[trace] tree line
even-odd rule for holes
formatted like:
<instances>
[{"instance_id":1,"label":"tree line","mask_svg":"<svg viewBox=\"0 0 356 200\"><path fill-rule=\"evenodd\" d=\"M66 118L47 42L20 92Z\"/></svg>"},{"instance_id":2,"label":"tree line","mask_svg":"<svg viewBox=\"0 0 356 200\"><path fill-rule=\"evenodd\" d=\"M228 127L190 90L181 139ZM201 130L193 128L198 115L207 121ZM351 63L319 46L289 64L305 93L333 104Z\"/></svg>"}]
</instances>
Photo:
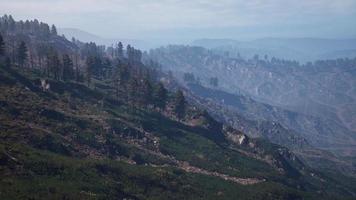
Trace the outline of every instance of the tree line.
<instances>
[{"instance_id":1,"label":"tree line","mask_svg":"<svg viewBox=\"0 0 356 200\"><path fill-rule=\"evenodd\" d=\"M74 81L85 84L89 87L96 87L96 82L101 81L109 82L113 89L111 95L118 99L124 100L133 105L146 108L151 107L163 111L167 109L180 119L184 118L187 104L183 92L179 90L176 94L170 97L169 93L162 83L158 81L158 76L154 67L150 67L142 63L142 52L128 44L125 49L120 41L114 46L108 47L97 45L93 42L87 43L83 43L73 37L70 42L64 37L57 35L57 31L54 25L50 27L37 21L15 22L11 16L5 16L0 19L0 55L2 63L7 66L16 67L22 69L37 70L45 77L59 81ZM43 31L49 34L44 37Z\"/></svg>"}]
</instances>

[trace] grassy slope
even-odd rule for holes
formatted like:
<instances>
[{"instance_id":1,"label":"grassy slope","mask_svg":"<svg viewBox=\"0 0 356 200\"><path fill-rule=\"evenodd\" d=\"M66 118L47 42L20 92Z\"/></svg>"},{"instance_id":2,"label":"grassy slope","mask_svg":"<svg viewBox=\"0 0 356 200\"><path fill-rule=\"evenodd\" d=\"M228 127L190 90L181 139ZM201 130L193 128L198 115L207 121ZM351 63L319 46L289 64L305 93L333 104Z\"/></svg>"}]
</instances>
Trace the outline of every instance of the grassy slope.
<instances>
[{"instance_id":1,"label":"grassy slope","mask_svg":"<svg viewBox=\"0 0 356 200\"><path fill-rule=\"evenodd\" d=\"M90 89L80 84L51 81L51 92L43 92L35 85L40 75L30 72L19 72L12 69L0 68L0 177L0 199L91 199L114 199L126 197L134 199L285 199L313 198L317 189L328 195L333 194L342 194L343 190L333 189L334 185L326 184L301 176L289 178L280 174L271 166L263 162L246 156L225 146L226 142L218 134L202 128L188 126L165 117L159 114L127 105L124 101L117 102L104 95L105 91ZM151 149L183 161L187 161L192 165L211 171L215 171L233 176L243 177L266 178L266 182L245 186L215 177L198 174L188 173L174 166L169 159L143 150L141 148ZM159 139L159 148L155 150L151 144L135 145L145 137L143 132L148 132ZM136 160L137 165L131 163Z\"/></svg>"}]
</instances>

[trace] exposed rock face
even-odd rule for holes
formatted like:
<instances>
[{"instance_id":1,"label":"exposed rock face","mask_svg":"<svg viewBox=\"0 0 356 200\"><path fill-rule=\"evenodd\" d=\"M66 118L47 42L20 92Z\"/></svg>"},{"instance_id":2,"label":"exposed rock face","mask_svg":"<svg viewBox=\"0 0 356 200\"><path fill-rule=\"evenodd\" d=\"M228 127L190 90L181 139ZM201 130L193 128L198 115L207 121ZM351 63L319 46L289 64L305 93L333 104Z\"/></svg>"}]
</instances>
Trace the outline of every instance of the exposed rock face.
<instances>
[{"instance_id":1,"label":"exposed rock face","mask_svg":"<svg viewBox=\"0 0 356 200\"><path fill-rule=\"evenodd\" d=\"M227 133L228 139L229 139L235 143L235 144L244 145L242 144L247 144L248 142L248 138L247 136L243 134L239 134Z\"/></svg>"},{"instance_id":2,"label":"exposed rock face","mask_svg":"<svg viewBox=\"0 0 356 200\"><path fill-rule=\"evenodd\" d=\"M217 133L221 133L223 124L217 121L213 118L206 112L202 112L200 113L194 114L189 121L190 121L190 125L203 127Z\"/></svg>"},{"instance_id":3,"label":"exposed rock face","mask_svg":"<svg viewBox=\"0 0 356 200\"><path fill-rule=\"evenodd\" d=\"M265 149L264 143L260 141L254 139L250 139L249 137L242 133L231 128L228 127L224 129L226 137L230 140L233 146L237 146L236 150L243 154L253 157L262 161L268 164L276 169L279 173L284 174L288 174L297 177L304 173L305 173L305 167L302 161L294 154L286 148L281 147L277 148L274 152L267 152ZM292 166L296 166L295 170Z\"/></svg>"}]
</instances>

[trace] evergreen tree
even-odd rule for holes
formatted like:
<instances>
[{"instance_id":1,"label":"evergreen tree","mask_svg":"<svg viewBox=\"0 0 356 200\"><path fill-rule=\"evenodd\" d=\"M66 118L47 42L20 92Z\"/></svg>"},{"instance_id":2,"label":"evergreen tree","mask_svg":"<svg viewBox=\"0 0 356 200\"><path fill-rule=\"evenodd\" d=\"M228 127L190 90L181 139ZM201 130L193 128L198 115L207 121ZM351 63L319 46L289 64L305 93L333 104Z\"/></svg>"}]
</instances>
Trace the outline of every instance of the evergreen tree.
<instances>
[{"instance_id":1,"label":"evergreen tree","mask_svg":"<svg viewBox=\"0 0 356 200\"><path fill-rule=\"evenodd\" d=\"M113 87L115 88L115 92L117 100L119 99L119 89L121 84L120 79L120 71L121 67L120 66L120 62L119 62L114 70L114 75L113 73L112 79Z\"/></svg>"},{"instance_id":2,"label":"evergreen tree","mask_svg":"<svg viewBox=\"0 0 356 200\"><path fill-rule=\"evenodd\" d=\"M142 86L141 87L141 92L140 90L141 94L141 101L143 105L147 105L152 103L152 98L153 88L151 83L148 78L144 78L141 82Z\"/></svg>"},{"instance_id":3,"label":"evergreen tree","mask_svg":"<svg viewBox=\"0 0 356 200\"><path fill-rule=\"evenodd\" d=\"M132 47L129 45L127 45L126 52L129 63L132 63L133 56L132 51Z\"/></svg>"},{"instance_id":4,"label":"evergreen tree","mask_svg":"<svg viewBox=\"0 0 356 200\"><path fill-rule=\"evenodd\" d=\"M104 71L103 71L104 69L102 60L100 56L96 55L97 56L93 56L93 61L94 63L92 65L92 74L99 78L103 77Z\"/></svg>"},{"instance_id":5,"label":"evergreen tree","mask_svg":"<svg viewBox=\"0 0 356 200\"><path fill-rule=\"evenodd\" d=\"M53 71L54 77L56 80L60 80L61 78L61 64L60 60L58 56L58 54L55 54L53 57Z\"/></svg>"},{"instance_id":6,"label":"evergreen tree","mask_svg":"<svg viewBox=\"0 0 356 200\"><path fill-rule=\"evenodd\" d=\"M56 25L52 25L51 30L51 34L53 35L57 35L57 30L55 26Z\"/></svg>"},{"instance_id":7,"label":"evergreen tree","mask_svg":"<svg viewBox=\"0 0 356 200\"><path fill-rule=\"evenodd\" d=\"M133 56L132 55L132 60L137 63L140 63L142 58L142 52L140 50L132 48L132 52Z\"/></svg>"},{"instance_id":8,"label":"evergreen tree","mask_svg":"<svg viewBox=\"0 0 356 200\"><path fill-rule=\"evenodd\" d=\"M120 41L118 44L118 50L117 48L118 56L121 60L123 57L123 45Z\"/></svg>"},{"instance_id":9,"label":"evergreen tree","mask_svg":"<svg viewBox=\"0 0 356 200\"><path fill-rule=\"evenodd\" d=\"M104 58L102 61L102 71L101 69L102 73L102 78L105 79L109 78L109 76L112 72L112 64L109 58Z\"/></svg>"},{"instance_id":10,"label":"evergreen tree","mask_svg":"<svg viewBox=\"0 0 356 200\"><path fill-rule=\"evenodd\" d=\"M50 37L51 33L50 29L48 25L49 24L47 24L41 22L39 26L40 28L40 34L43 39L48 39Z\"/></svg>"},{"instance_id":11,"label":"evergreen tree","mask_svg":"<svg viewBox=\"0 0 356 200\"><path fill-rule=\"evenodd\" d=\"M4 55L5 53L5 44L2 36L0 33L0 56Z\"/></svg>"},{"instance_id":12,"label":"evergreen tree","mask_svg":"<svg viewBox=\"0 0 356 200\"><path fill-rule=\"evenodd\" d=\"M158 84L154 91L153 95L153 99L155 107L157 107L161 109L164 109L166 105L167 95L168 92L167 91L162 83L158 83Z\"/></svg>"},{"instance_id":13,"label":"evergreen tree","mask_svg":"<svg viewBox=\"0 0 356 200\"><path fill-rule=\"evenodd\" d=\"M47 74L48 78L52 73L53 78L57 80L59 80L60 79L61 65L58 55L57 51L56 51L52 48L50 48L48 53L47 54Z\"/></svg>"},{"instance_id":14,"label":"evergreen tree","mask_svg":"<svg viewBox=\"0 0 356 200\"><path fill-rule=\"evenodd\" d=\"M95 61L94 57L90 56L88 58L87 56L86 65L86 78L88 87L90 86L92 75L93 68L95 63Z\"/></svg>"},{"instance_id":15,"label":"evergreen tree","mask_svg":"<svg viewBox=\"0 0 356 200\"><path fill-rule=\"evenodd\" d=\"M27 49L25 42L22 41L19 46L17 50L18 62L19 63L22 68L28 56L27 53L28 50Z\"/></svg>"},{"instance_id":16,"label":"evergreen tree","mask_svg":"<svg viewBox=\"0 0 356 200\"><path fill-rule=\"evenodd\" d=\"M139 87L138 80L135 78L131 78L128 83L128 99L132 104L136 104L138 100L138 91Z\"/></svg>"},{"instance_id":17,"label":"evergreen tree","mask_svg":"<svg viewBox=\"0 0 356 200\"><path fill-rule=\"evenodd\" d=\"M174 111L176 115L179 118L177 119L182 119L185 115L186 100L185 99L183 92L180 90L178 90L175 96L174 101Z\"/></svg>"},{"instance_id":18,"label":"evergreen tree","mask_svg":"<svg viewBox=\"0 0 356 200\"><path fill-rule=\"evenodd\" d=\"M120 88L126 89L128 82L130 79L130 73L127 65L122 63L121 64L120 60L114 69L114 72L112 78L112 82L115 89L117 100L119 97L119 92Z\"/></svg>"},{"instance_id":19,"label":"evergreen tree","mask_svg":"<svg viewBox=\"0 0 356 200\"><path fill-rule=\"evenodd\" d=\"M73 63L71 59L68 54L65 54L63 57L63 80L65 81L73 79L74 75L73 68Z\"/></svg>"},{"instance_id":20,"label":"evergreen tree","mask_svg":"<svg viewBox=\"0 0 356 200\"><path fill-rule=\"evenodd\" d=\"M13 15L9 15L8 22L8 27L11 32L14 31L15 31L16 25L15 26L15 21L12 16Z\"/></svg>"},{"instance_id":21,"label":"evergreen tree","mask_svg":"<svg viewBox=\"0 0 356 200\"><path fill-rule=\"evenodd\" d=\"M130 78L130 74L129 69L127 65L124 64L120 66L119 71L119 77L120 85L122 86L126 84Z\"/></svg>"}]
</instances>

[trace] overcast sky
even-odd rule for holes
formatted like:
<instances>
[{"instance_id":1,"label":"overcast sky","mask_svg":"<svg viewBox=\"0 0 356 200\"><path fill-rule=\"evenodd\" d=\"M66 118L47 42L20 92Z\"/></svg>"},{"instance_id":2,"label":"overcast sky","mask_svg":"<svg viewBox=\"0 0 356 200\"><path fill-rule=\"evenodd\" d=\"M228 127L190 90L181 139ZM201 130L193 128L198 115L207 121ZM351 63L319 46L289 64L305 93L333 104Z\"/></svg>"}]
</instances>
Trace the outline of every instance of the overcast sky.
<instances>
[{"instance_id":1,"label":"overcast sky","mask_svg":"<svg viewBox=\"0 0 356 200\"><path fill-rule=\"evenodd\" d=\"M356 0L0 0L0 13L13 15L15 19L32 19L36 18L47 23L54 24L62 28L78 28L104 37L121 38L189 40L199 38L219 38L250 39L262 37L312 37L335 38L347 38L356 37Z\"/></svg>"}]
</instances>

